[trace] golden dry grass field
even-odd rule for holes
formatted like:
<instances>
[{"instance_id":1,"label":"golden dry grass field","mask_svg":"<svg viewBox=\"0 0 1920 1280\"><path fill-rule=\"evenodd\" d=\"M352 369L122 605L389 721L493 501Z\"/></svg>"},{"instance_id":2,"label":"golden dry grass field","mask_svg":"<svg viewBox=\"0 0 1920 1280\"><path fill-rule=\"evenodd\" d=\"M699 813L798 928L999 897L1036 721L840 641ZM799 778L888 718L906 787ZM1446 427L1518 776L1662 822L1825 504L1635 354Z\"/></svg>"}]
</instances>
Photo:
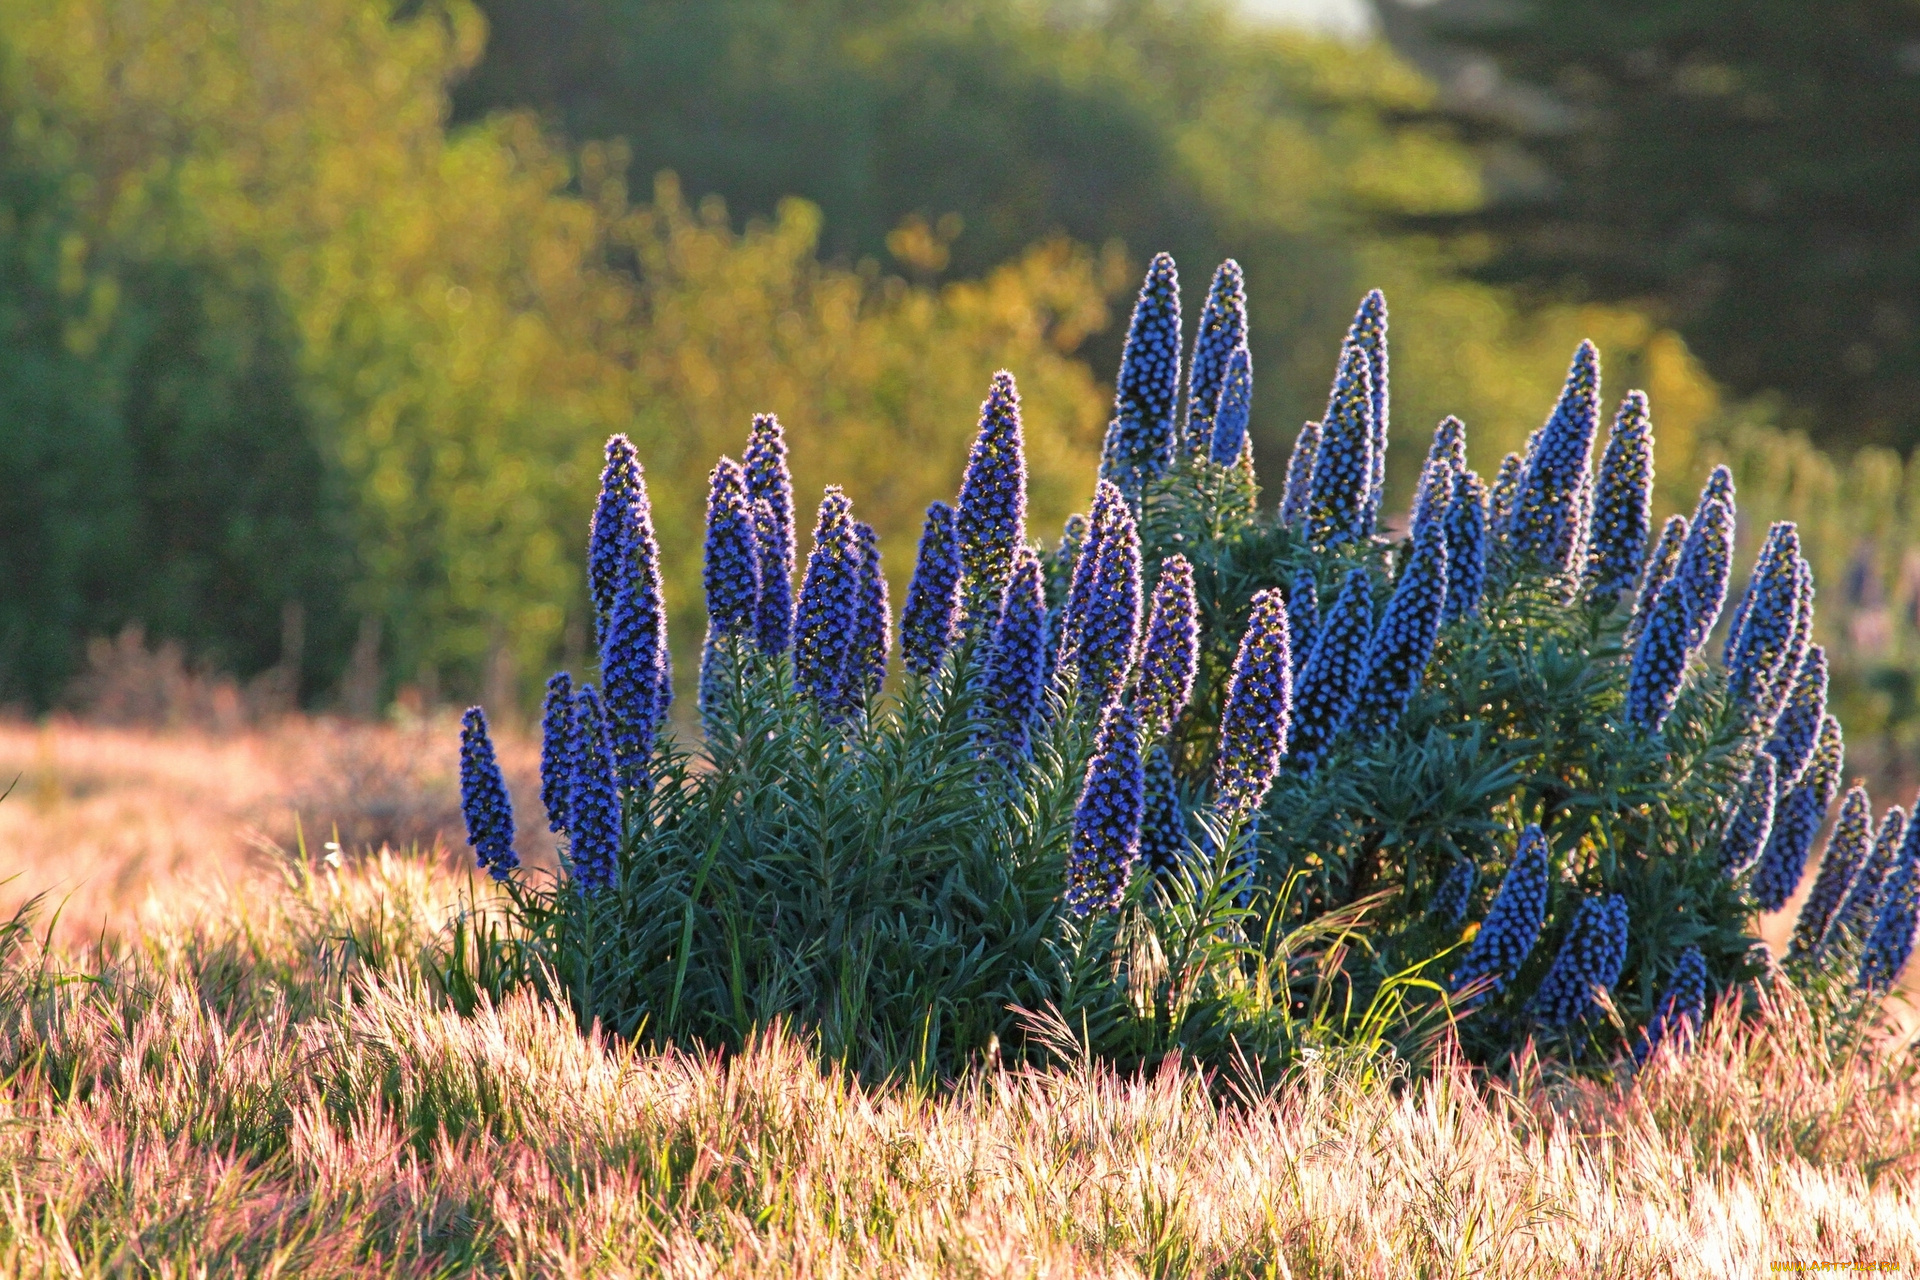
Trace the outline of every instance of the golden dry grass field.
<instances>
[{"instance_id":1,"label":"golden dry grass field","mask_svg":"<svg viewBox=\"0 0 1920 1280\"><path fill-rule=\"evenodd\" d=\"M0 807L0 865L11 904L48 893L30 927L4 931L0 992L0 1275L551 1276L1761 1276L1784 1264L1856 1264L1920 1270L1920 1096L1909 1055L1832 1050L1787 990L1744 1025L1724 1009L1695 1053L1607 1083L1527 1070L1497 1084L1451 1062L1417 1074L1325 1058L1280 1081L1221 1080L1175 1066L1141 1080L1090 1069L984 1073L937 1092L865 1087L815 1063L796 1039L777 1033L731 1059L641 1052L579 1031L566 1014L525 993L463 1016L435 992L446 923L473 891L458 846L451 734L443 723L374 727L301 720L231 737L101 728L58 720L0 727L0 766L16 789ZM427 851L349 856L337 871L316 854L337 823L344 841ZM518 795L534 794L528 745L505 751ZM314 858L290 858L296 811Z\"/></svg>"}]
</instances>

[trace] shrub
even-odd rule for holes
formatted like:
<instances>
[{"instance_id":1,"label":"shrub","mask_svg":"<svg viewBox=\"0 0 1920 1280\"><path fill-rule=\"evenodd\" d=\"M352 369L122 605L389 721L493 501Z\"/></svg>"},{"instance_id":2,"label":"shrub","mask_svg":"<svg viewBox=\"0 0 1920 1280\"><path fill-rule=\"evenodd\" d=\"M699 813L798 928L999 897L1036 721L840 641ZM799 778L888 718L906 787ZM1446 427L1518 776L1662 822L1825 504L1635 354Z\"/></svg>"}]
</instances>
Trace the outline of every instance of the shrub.
<instances>
[{"instance_id":1,"label":"shrub","mask_svg":"<svg viewBox=\"0 0 1920 1280\"><path fill-rule=\"evenodd\" d=\"M889 635L883 597L856 589L867 545L844 493L828 487L799 599L796 645L728 634L709 657L704 740L691 750L665 736L618 790L617 855L581 803L616 793L605 750L582 735L549 733L546 777L573 777L554 822L573 845L552 885L515 884L521 961L589 1020L629 1037L738 1046L778 1019L807 1027L827 1054L868 1072L950 1075L984 1054L1083 1053L1141 1066L1175 1051L1280 1067L1311 1045L1413 1048L1431 1021L1457 1015L1468 1053L1494 1059L1528 1039L1574 1065L1615 1061L1764 973L1747 922L1793 889L1840 776L1842 746L1811 632L1811 578L1788 526L1776 529L1726 628L1729 673L1705 658L1732 580L1734 485L1723 467L1650 554L1650 405L1630 392L1595 476L1600 353L1583 343L1547 423L1490 487L1465 467L1464 426L1449 418L1436 431L1406 534L1385 532L1377 465L1388 431L1386 300L1370 293L1349 332L1323 426L1302 432L1279 514L1262 507L1243 449L1227 462L1179 437L1217 424L1220 408L1171 422L1172 261L1159 257L1142 290L1092 513L1046 553L1026 527L1024 440L1012 375L996 374L953 514L932 510L908 607L912 661L896 693L879 697L857 638ZM1863 916L1793 962L1838 992L1880 983L1911 943L1915 854L1903 848ZM658 563L632 448L619 437L607 447L618 501L602 501L594 539L625 546L623 565ZM664 652L665 611L654 608L642 632L602 651L601 687L632 682L631 655ZM1045 703L1028 696L1031 640L1045 607ZM1857 790L1840 857L1858 862L1871 807ZM731 575L717 575L713 608L745 614ZM1846 921L1847 886L1830 885L1817 909ZM1247 378L1245 361L1207 357Z\"/></svg>"}]
</instances>

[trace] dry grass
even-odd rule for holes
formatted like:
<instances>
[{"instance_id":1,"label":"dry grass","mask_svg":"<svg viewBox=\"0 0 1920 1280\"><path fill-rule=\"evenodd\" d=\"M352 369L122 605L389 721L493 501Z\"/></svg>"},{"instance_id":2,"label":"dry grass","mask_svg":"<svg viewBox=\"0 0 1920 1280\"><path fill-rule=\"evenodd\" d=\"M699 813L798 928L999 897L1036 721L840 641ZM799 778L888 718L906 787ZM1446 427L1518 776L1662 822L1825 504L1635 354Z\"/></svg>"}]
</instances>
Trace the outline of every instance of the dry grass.
<instances>
[{"instance_id":1,"label":"dry grass","mask_svg":"<svg viewBox=\"0 0 1920 1280\"><path fill-rule=\"evenodd\" d=\"M262 853L258 832L284 840L297 807L309 831L338 814L344 831L448 833L454 820L447 726L369 729L301 720L230 739L50 725L0 725L0 768L25 774L0 816L12 895L58 886L74 894L50 952L17 928L0 939L0 1275L1034 1276L1759 1276L1775 1264L1867 1261L1920 1268L1920 1108L1911 1055L1838 1050L1789 991L1770 997L1757 1021L1723 1010L1691 1057L1658 1059L1637 1081L1581 1082L1525 1071L1496 1084L1452 1062L1412 1079L1327 1059L1266 1087L1211 1080L1177 1068L1131 1081L1095 1070L983 1075L936 1094L859 1087L778 1033L727 1061L606 1044L529 994L462 1016L432 994L447 922L474 885L447 857L362 856L339 870ZM516 743L508 762L531 797L531 753Z\"/></svg>"},{"instance_id":2,"label":"dry grass","mask_svg":"<svg viewBox=\"0 0 1920 1280\"><path fill-rule=\"evenodd\" d=\"M15 983L0 1036L0 1269L10 1275L431 1274L757 1276L1054 1276L1761 1275L1775 1262L1854 1260L1920 1267L1920 1094L1884 1059L1830 1055L1789 997L1746 1028L1724 1013L1693 1058L1658 1061L1635 1086L1537 1080L1495 1087L1455 1064L1396 1086L1331 1060L1239 1098L1180 1068L1129 1081L1094 1070L984 1075L941 1094L862 1089L777 1033L727 1062L677 1053L646 1055L581 1034L554 1008L526 995L463 1018L429 997L419 962L464 882L420 862L380 857L343 874L294 875L280 894L248 903L214 897L153 922L138 944L61 963L19 952L8 967Z\"/></svg>"},{"instance_id":3,"label":"dry grass","mask_svg":"<svg viewBox=\"0 0 1920 1280\"><path fill-rule=\"evenodd\" d=\"M315 856L336 831L349 857L385 845L397 850L441 850L456 865L467 855L457 804L457 724L441 718L377 725L291 716L264 728L219 734L186 726L169 730L104 726L55 717L41 723L0 720L0 791L14 787L0 807L0 906L7 913L39 893L59 908L57 938L70 943L135 929L158 908L213 881L245 888L275 864L274 848L293 849L302 831ZM504 767L518 795L537 794L537 746L510 735L500 739ZM543 824L530 823L521 840L522 858L551 866L554 853Z\"/></svg>"}]
</instances>

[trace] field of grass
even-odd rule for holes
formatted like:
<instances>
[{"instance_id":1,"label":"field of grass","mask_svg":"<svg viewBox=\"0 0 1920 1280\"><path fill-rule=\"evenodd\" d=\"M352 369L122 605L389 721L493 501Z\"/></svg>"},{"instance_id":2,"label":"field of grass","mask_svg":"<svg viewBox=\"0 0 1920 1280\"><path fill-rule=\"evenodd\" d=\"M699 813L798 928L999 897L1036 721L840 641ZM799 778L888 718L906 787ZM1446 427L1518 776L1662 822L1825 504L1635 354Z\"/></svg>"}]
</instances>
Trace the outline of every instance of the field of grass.
<instances>
[{"instance_id":1,"label":"field of grass","mask_svg":"<svg viewBox=\"0 0 1920 1280\"><path fill-rule=\"evenodd\" d=\"M0 767L21 780L0 811L0 852L9 894L69 894L61 926L46 938L54 897L6 931L0 1000L0 1275L327 1275L1044 1276L1761 1275L1778 1265L1856 1262L1920 1269L1920 1090L1912 1052L1835 1049L1785 990L1744 1025L1724 1008L1690 1058L1658 1060L1635 1081L1577 1081L1529 1070L1495 1083L1448 1061L1428 1071L1322 1058L1286 1080L1208 1079L1177 1067L1137 1080L1069 1064L1051 1073L985 1072L936 1092L864 1086L814 1063L803 1044L778 1032L731 1059L639 1052L578 1031L567 1014L522 993L462 1014L439 979L454 915L475 886L448 856L361 855L328 866L312 834L316 822L391 840L452 832L451 750L433 728L371 730L295 722L227 740L55 724L0 731ZM284 855L298 807L313 857Z\"/></svg>"}]
</instances>

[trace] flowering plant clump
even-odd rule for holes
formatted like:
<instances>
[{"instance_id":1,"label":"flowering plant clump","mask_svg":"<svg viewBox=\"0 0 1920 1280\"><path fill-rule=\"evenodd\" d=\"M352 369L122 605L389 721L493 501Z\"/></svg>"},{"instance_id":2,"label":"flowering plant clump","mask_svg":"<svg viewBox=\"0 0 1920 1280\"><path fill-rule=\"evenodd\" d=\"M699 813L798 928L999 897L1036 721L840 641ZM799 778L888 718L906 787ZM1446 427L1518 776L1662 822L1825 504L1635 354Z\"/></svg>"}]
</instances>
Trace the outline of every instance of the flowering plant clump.
<instances>
[{"instance_id":1,"label":"flowering plant clump","mask_svg":"<svg viewBox=\"0 0 1920 1280\"><path fill-rule=\"evenodd\" d=\"M1245 282L1232 262L1219 269L1187 348L1173 261L1154 258L1130 326L1100 473L1057 546L1043 549L1027 531L1025 439L1014 375L994 374L957 493L930 506L900 619L891 614L878 541L839 486L825 489L807 554L797 548L787 440L771 414L753 420L741 465L722 458L712 472L698 744L668 731L666 617L641 459L622 436L611 441L588 551L599 670L552 679L544 708L540 798L563 846L560 876L537 885L515 868L511 810L477 709L466 722L462 769L473 848L517 903L507 963L615 1033L658 1040L739 1046L777 1020L807 1028L824 1052L869 1073L948 1077L985 1055L1090 1054L1142 1066L1173 1053L1280 1066L1314 1043L1416 1049L1437 1019L1454 1018L1467 1051L1489 1061L1522 1045L1595 1067L1686 1047L1712 1003L1779 975L1755 953L1751 917L1788 901L1811 865L1821 868L1786 968L1865 1007L1912 951L1920 892L1920 827L1853 787L1825 851L1813 848L1844 780L1844 742L1826 703L1826 655L1812 642L1813 581L1792 525L1775 525L1749 573L1734 564L1736 492L1724 467L1656 537L1651 487L1656 405L1628 391L1605 438L1601 352L1582 343L1542 428L1487 481L1471 468L1469 424L1437 424L1405 523L1383 510L1390 393L1387 299L1368 293L1345 337L1324 418L1299 432L1277 500L1262 500L1252 466Z\"/></svg>"}]
</instances>

